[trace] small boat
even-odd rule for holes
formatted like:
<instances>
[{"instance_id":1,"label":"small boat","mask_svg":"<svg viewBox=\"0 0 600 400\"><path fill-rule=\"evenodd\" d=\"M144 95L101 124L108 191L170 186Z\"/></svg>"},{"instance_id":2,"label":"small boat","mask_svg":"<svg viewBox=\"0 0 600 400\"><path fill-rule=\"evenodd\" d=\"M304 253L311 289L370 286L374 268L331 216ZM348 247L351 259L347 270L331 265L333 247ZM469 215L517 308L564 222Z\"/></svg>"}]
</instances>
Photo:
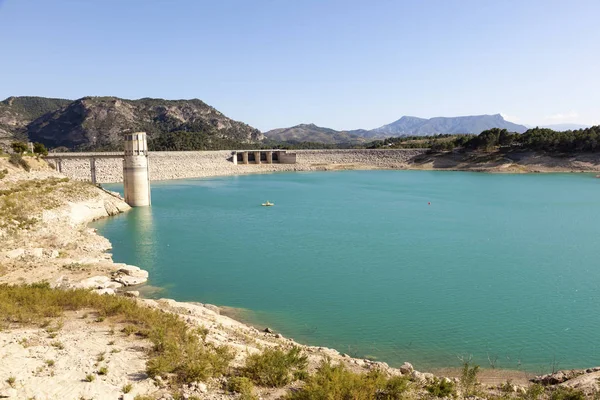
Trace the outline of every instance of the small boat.
<instances>
[{"instance_id":1,"label":"small boat","mask_svg":"<svg viewBox=\"0 0 600 400\"><path fill-rule=\"evenodd\" d=\"M269 206L274 206L274 203L270 203L268 200L267 202L262 204L262 206L271 207Z\"/></svg>"}]
</instances>

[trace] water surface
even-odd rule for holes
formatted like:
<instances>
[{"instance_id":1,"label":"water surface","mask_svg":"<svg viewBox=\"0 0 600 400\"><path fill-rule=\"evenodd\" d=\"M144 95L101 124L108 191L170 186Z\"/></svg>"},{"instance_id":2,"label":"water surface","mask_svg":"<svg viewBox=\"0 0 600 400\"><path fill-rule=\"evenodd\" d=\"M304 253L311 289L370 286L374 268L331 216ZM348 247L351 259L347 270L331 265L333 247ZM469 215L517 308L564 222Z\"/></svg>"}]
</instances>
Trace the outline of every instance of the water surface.
<instances>
[{"instance_id":1,"label":"water surface","mask_svg":"<svg viewBox=\"0 0 600 400\"><path fill-rule=\"evenodd\" d=\"M152 183L152 205L94 224L114 245L114 259L150 270L150 284L166 288L160 295L184 301L198 301L246 309L245 317L304 343L332 347L351 355L372 357L396 365L408 360L421 369L458 365L457 355L473 354L474 361L484 366L497 357L496 367L544 371L555 361L563 368L596 366L600 359L600 262L600 180L586 174L509 175L430 171L348 171L340 172L271 174ZM266 199L277 204L273 207L260 207Z\"/></svg>"}]
</instances>

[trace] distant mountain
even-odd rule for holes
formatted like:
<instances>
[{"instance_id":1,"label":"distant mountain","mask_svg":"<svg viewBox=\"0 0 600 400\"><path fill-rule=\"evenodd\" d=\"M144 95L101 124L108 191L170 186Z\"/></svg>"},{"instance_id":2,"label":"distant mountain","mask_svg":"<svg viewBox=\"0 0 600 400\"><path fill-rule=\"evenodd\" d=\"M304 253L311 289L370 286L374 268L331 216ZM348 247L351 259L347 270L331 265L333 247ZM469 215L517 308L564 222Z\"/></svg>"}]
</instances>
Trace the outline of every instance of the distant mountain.
<instances>
[{"instance_id":1,"label":"distant mountain","mask_svg":"<svg viewBox=\"0 0 600 400\"><path fill-rule=\"evenodd\" d=\"M369 131L369 137L387 137L409 135L415 135L422 136L438 134L459 134L464 133L478 134L485 130L496 128L506 129L511 132L515 132L522 133L526 131L527 127L506 121L499 113L494 115L461 116L459 117L437 117L429 119L425 119L416 117L405 116L394 122Z\"/></svg>"},{"instance_id":2,"label":"distant mountain","mask_svg":"<svg viewBox=\"0 0 600 400\"><path fill-rule=\"evenodd\" d=\"M64 146L70 148L120 148L122 140L121 134L126 131L146 131L151 139L167 133L183 131L203 134L203 139L216 141L224 139L237 142L251 142L262 140L263 136L260 131L246 124L232 120L217 110L198 99L186 100L168 100L147 98L136 100L121 99L116 97L87 97L73 101L57 99L11 97L0 103L0 136L4 135L7 139L16 138L39 142L51 147Z\"/></svg>"},{"instance_id":3,"label":"distant mountain","mask_svg":"<svg viewBox=\"0 0 600 400\"><path fill-rule=\"evenodd\" d=\"M288 128L280 128L263 133L266 138L274 141L295 143L304 142L311 142L327 144L334 144L339 143L350 144L366 142L363 138L357 134L343 131L338 131L327 128L319 127L314 124L302 124Z\"/></svg>"},{"instance_id":4,"label":"distant mountain","mask_svg":"<svg viewBox=\"0 0 600 400\"><path fill-rule=\"evenodd\" d=\"M591 127L591 125L576 124L570 123L564 123L560 124L555 124L540 126L540 128L546 128L551 129L555 131L561 131L576 130L583 129Z\"/></svg>"},{"instance_id":5,"label":"distant mountain","mask_svg":"<svg viewBox=\"0 0 600 400\"><path fill-rule=\"evenodd\" d=\"M327 128L319 127L313 124L303 124L288 128L275 129L264 133L265 137L271 140L289 142L313 142L329 144L358 143L383 138L403 136L424 136L438 134L454 134L469 133L478 134L485 130L493 128L501 128L509 131L522 133L526 131L527 127L506 121L500 114L490 115L469 116L457 117L439 117L427 119L409 116L405 116L394 122L372 130L358 129L360 130L339 131Z\"/></svg>"}]
</instances>

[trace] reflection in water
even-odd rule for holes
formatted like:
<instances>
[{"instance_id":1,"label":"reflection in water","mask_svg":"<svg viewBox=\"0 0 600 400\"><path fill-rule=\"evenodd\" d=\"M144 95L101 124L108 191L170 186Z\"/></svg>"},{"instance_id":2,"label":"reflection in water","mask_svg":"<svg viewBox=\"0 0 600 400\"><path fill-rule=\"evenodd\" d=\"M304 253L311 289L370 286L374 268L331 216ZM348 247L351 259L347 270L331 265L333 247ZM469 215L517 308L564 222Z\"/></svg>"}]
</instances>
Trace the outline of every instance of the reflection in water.
<instances>
[{"instance_id":1,"label":"reflection in water","mask_svg":"<svg viewBox=\"0 0 600 400\"><path fill-rule=\"evenodd\" d=\"M152 212L152 207L137 207L130 211L131 215L125 221L125 228L135 240L130 242L131 247L131 251L136 261L136 265L149 271L154 270L157 250L155 245L157 241Z\"/></svg>"}]
</instances>

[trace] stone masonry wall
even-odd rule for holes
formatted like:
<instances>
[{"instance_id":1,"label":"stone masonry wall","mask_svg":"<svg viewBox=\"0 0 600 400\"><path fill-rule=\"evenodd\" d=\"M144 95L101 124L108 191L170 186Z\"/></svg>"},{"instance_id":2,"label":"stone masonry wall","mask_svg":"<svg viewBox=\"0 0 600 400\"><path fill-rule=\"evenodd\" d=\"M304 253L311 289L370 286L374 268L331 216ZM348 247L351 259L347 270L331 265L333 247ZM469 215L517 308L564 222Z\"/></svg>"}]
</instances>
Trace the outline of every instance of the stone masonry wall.
<instances>
[{"instance_id":1,"label":"stone masonry wall","mask_svg":"<svg viewBox=\"0 0 600 400\"><path fill-rule=\"evenodd\" d=\"M289 151L297 153L297 164L262 164L234 165L232 161L232 151L200 151L178 152L150 152L149 159L150 179L155 181L187 178L285 171L310 171L334 169L369 169L373 168L388 169L397 169L406 168L406 164L414 157L423 154L426 150L416 149L369 150L301 150ZM97 182L101 183L122 182L123 160L118 158L112 159L97 158L96 163L96 170ZM62 173L71 178L81 180L90 180L90 164L89 159L70 159L64 158L62 162ZM53 159L48 162L53 163Z\"/></svg>"}]
</instances>

